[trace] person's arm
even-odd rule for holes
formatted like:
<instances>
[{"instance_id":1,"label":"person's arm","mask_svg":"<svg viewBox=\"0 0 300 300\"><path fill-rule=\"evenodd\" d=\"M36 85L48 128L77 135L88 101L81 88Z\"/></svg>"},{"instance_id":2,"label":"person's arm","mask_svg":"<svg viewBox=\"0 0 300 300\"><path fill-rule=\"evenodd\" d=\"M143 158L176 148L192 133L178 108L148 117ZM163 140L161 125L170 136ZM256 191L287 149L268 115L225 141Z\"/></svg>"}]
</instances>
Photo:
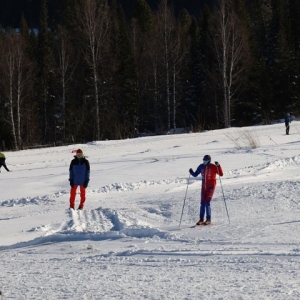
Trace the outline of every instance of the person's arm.
<instances>
[{"instance_id":1,"label":"person's arm","mask_svg":"<svg viewBox=\"0 0 300 300\"><path fill-rule=\"evenodd\" d=\"M189 170L190 173L193 177L197 177L201 172L202 168L202 163L201 166L200 164L195 172L194 172L192 168Z\"/></svg>"},{"instance_id":2,"label":"person's arm","mask_svg":"<svg viewBox=\"0 0 300 300\"><path fill-rule=\"evenodd\" d=\"M216 170L218 175L223 176L223 171L221 165L217 162L215 162Z\"/></svg>"},{"instance_id":3,"label":"person's arm","mask_svg":"<svg viewBox=\"0 0 300 300\"><path fill-rule=\"evenodd\" d=\"M88 181L90 180L90 165L88 160L85 161L86 169L85 180Z\"/></svg>"},{"instance_id":4,"label":"person's arm","mask_svg":"<svg viewBox=\"0 0 300 300\"><path fill-rule=\"evenodd\" d=\"M89 183L90 177L90 168L89 161L85 159L85 164L86 168L85 173L85 180L83 185L85 189L86 188L87 188Z\"/></svg>"},{"instance_id":5,"label":"person's arm","mask_svg":"<svg viewBox=\"0 0 300 300\"><path fill-rule=\"evenodd\" d=\"M74 181L73 166L73 159L70 164L69 171L69 176L70 186L73 187L74 185Z\"/></svg>"}]
</instances>

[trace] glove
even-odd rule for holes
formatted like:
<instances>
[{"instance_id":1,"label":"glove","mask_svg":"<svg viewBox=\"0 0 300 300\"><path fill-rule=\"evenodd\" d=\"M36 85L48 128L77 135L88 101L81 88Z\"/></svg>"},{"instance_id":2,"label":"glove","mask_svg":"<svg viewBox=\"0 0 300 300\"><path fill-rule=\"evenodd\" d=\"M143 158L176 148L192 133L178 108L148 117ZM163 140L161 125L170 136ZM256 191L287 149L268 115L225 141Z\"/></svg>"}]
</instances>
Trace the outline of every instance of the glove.
<instances>
[{"instance_id":1,"label":"glove","mask_svg":"<svg viewBox=\"0 0 300 300\"><path fill-rule=\"evenodd\" d=\"M189 170L190 175L192 172L193 174L193 169L191 167Z\"/></svg>"},{"instance_id":2,"label":"glove","mask_svg":"<svg viewBox=\"0 0 300 300\"><path fill-rule=\"evenodd\" d=\"M70 183L70 186L73 187L74 185L74 181L71 179L69 179Z\"/></svg>"},{"instance_id":3,"label":"glove","mask_svg":"<svg viewBox=\"0 0 300 300\"><path fill-rule=\"evenodd\" d=\"M88 187L89 180L86 180L83 185L85 189L86 188Z\"/></svg>"},{"instance_id":4,"label":"glove","mask_svg":"<svg viewBox=\"0 0 300 300\"><path fill-rule=\"evenodd\" d=\"M215 161L215 164L217 167L220 166L219 162Z\"/></svg>"}]
</instances>

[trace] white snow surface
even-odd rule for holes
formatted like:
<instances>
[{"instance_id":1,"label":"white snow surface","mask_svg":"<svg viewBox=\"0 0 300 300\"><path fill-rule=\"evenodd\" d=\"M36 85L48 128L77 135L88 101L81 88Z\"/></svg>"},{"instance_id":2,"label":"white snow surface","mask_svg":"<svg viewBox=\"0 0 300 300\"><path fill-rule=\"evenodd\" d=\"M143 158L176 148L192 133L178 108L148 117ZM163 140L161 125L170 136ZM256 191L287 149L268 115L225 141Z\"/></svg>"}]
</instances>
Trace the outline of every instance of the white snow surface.
<instances>
[{"instance_id":1,"label":"white snow surface","mask_svg":"<svg viewBox=\"0 0 300 300\"><path fill-rule=\"evenodd\" d=\"M291 125L290 135L285 135L284 124L228 129L186 134L148 137L115 141L97 141L86 144L11 152L5 152L7 165L12 172L1 169L0 178L0 299L203 299L300 299L300 141L300 122L295 121ZM212 201L212 225L199 228L189 228L198 221L201 184L201 178L189 177L188 168L196 169L205 154L212 155L212 161L219 161L224 171L224 177L218 178L216 192ZM81 148L90 161L91 169L91 178L84 211L69 211L69 193L68 168L73 155L72 150ZM253 138L258 147L252 149L243 138L245 132ZM75 201L79 205L79 193ZM183 208L181 227L179 224Z\"/></svg>"}]
</instances>

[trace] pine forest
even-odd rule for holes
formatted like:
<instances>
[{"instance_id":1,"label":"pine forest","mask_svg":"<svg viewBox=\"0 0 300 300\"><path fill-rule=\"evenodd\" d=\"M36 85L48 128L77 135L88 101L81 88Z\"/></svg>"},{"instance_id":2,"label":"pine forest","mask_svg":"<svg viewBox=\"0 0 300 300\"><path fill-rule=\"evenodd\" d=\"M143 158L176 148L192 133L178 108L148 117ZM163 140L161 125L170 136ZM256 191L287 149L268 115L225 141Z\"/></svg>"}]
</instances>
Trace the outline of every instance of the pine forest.
<instances>
[{"instance_id":1,"label":"pine forest","mask_svg":"<svg viewBox=\"0 0 300 300\"><path fill-rule=\"evenodd\" d=\"M132 138L147 135L175 133L179 128L185 131L198 131L258 124L268 124L274 120L281 119L288 112L298 117L300 109L300 0L229 0L193 1L193 7L181 3L190 1L160 0L156 1L136 0L128 11L129 1L105 0L33 0L34 10L25 9L7 20L5 10L14 11L22 1L1 1L0 55L0 148L14 150L47 145L62 145L94 141Z\"/></svg>"}]
</instances>

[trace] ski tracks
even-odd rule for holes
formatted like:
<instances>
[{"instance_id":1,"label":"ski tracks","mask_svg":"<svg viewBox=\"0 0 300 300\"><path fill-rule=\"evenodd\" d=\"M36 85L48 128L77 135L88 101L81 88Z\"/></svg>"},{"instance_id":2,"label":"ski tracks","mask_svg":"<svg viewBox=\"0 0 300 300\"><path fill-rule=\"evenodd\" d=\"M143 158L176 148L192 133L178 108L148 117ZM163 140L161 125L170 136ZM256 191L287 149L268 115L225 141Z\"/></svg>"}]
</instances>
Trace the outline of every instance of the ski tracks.
<instances>
[{"instance_id":1,"label":"ski tracks","mask_svg":"<svg viewBox=\"0 0 300 300\"><path fill-rule=\"evenodd\" d=\"M104 210L99 209L95 209L91 210L81 210L83 211L75 210L70 210L69 215L71 219L68 224L67 231L78 232L83 232L98 233L110 231L114 226L114 225L110 219L110 217L106 215Z\"/></svg>"}]
</instances>

